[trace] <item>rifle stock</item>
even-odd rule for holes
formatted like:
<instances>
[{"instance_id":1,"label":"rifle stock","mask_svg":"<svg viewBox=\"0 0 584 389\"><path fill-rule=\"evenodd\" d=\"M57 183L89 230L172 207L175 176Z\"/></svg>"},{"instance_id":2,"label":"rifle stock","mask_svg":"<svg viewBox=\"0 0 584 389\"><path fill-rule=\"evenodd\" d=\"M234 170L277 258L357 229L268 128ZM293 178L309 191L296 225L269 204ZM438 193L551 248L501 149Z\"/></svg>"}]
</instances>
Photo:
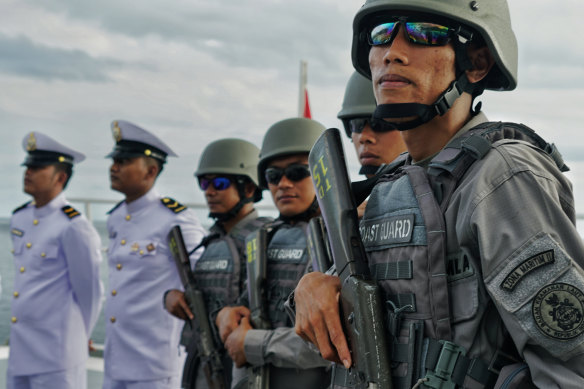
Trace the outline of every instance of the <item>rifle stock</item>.
<instances>
[{"instance_id":1,"label":"rifle stock","mask_svg":"<svg viewBox=\"0 0 584 389\"><path fill-rule=\"evenodd\" d=\"M248 288L249 306L251 313L250 322L255 329L271 329L269 317L267 299L267 231L263 228L259 228L252 236L246 240ZM248 389L269 389L269 368L266 364L262 366L252 366L248 367Z\"/></svg>"},{"instance_id":2,"label":"rifle stock","mask_svg":"<svg viewBox=\"0 0 584 389\"><path fill-rule=\"evenodd\" d=\"M330 250L342 285L340 297L340 310L341 318L352 354L353 366L348 372L349 380L359 387L364 385L368 388L391 389L392 385L388 346L384 326L382 305L378 285L371 278L366 255L358 228L358 217L346 166L340 133L338 129L328 129L322 134L313 147L309 155L309 164L322 216L325 222Z\"/></svg>"},{"instance_id":3,"label":"rifle stock","mask_svg":"<svg viewBox=\"0 0 584 389\"><path fill-rule=\"evenodd\" d=\"M228 383L226 382L223 364L221 360L220 347L217 345L212 332L203 294L197 287L193 274L188 253L186 249L180 226L177 225L172 228L168 235L169 247L174 259L180 278L185 290L184 292L185 298L194 316L194 320L188 321L191 326L196 332L197 347L208 384L210 389L228 389Z\"/></svg>"}]
</instances>

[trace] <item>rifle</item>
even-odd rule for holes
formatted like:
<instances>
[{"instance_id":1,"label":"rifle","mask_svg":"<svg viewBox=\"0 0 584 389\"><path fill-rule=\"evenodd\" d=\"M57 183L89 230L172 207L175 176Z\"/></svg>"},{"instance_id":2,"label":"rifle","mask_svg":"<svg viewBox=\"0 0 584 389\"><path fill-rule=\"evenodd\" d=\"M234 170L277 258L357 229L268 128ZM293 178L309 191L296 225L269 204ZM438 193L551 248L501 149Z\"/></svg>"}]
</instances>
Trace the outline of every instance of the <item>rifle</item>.
<instances>
[{"instance_id":1,"label":"rifle","mask_svg":"<svg viewBox=\"0 0 584 389\"><path fill-rule=\"evenodd\" d=\"M314 270L325 273L333 264L330 252L330 248L326 239L325 240L326 233L324 223L322 218L318 216L310 219L307 228L307 234L308 252L311 259Z\"/></svg>"},{"instance_id":2,"label":"rifle","mask_svg":"<svg viewBox=\"0 0 584 389\"><path fill-rule=\"evenodd\" d=\"M271 329L268 311L267 294L267 256L266 252L267 246L267 230L263 228L259 228L252 236L246 239L248 288L249 306L251 313L250 322L255 329ZM266 364L262 366L250 366L248 369L248 389L269 389L269 368Z\"/></svg>"},{"instance_id":3,"label":"rifle","mask_svg":"<svg viewBox=\"0 0 584 389\"><path fill-rule=\"evenodd\" d=\"M358 227L358 217L345 162L345 158L339 129L332 128L325 131L316 142L309 154L309 164L322 216L325 222L331 253L341 282L340 305L341 319L352 355L353 365L347 373L350 382L359 387L382 389L391 389L392 385L388 346L384 326L384 319L379 288L371 277L365 252Z\"/></svg>"},{"instance_id":4,"label":"rifle","mask_svg":"<svg viewBox=\"0 0 584 389\"><path fill-rule=\"evenodd\" d=\"M204 372L210 389L228 389L229 387L221 358L221 346L217 345L211 329L212 325L209 320L203 294L197 287L193 274L188 253L186 249L180 226L177 225L172 228L168 235L169 247L175 262L180 278L185 290L184 295L189 307L194 315L194 319L186 321L197 333L196 339L198 352L200 356Z\"/></svg>"}]
</instances>

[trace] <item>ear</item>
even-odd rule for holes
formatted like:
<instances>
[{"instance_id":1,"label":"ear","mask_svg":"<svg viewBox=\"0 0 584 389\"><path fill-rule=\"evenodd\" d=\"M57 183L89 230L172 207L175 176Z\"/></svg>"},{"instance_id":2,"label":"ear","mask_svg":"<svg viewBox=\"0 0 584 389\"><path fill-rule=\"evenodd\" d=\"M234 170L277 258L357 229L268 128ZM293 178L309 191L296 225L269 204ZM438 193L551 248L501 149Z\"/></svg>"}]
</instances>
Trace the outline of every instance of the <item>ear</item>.
<instances>
[{"instance_id":1,"label":"ear","mask_svg":"<svg viewBox=\"0 0 584 389\"><path fill-rule=\"evenodd\" d=\"M249 198L253 197L256 189L256 185L251 182L247 182L244 189L245 198Z\"/></svg>"},{"instance_id":2,"label":"ear","mask_svg":"<svg viewBox=\"0 0 584 389\"><path fill-rule=\"evenodd\" d=\"M494 65L494 60L487 46L478 47L474 47L470 46L467 52L470 60L473 66L472 69L466 71L467 78L471 83L475 83L480 81L486 77L488 73Z\"/></svg>"},{"instance_id":3,"label":"ear","mask_svg":"<svg viewBox=\"0 0 584 389\"><path fill-rule=\"evenodd\" d=\"M156 179L159 172L159 169L157 164L155 163L149 163L145 165L147 169L145 178L154 180Z\"/></svg>"},{"instance_id":4,"label":"ear","mask_svg":"<svg viewBox=\"0 0 584 389\"><path fill-rule=\"evenodd\" d=\"M66 173L63 171L56 171L56 183L60 185L62 187L64 187L65 183L67 180L67 173Z\"/></svg>"}]
</instances>

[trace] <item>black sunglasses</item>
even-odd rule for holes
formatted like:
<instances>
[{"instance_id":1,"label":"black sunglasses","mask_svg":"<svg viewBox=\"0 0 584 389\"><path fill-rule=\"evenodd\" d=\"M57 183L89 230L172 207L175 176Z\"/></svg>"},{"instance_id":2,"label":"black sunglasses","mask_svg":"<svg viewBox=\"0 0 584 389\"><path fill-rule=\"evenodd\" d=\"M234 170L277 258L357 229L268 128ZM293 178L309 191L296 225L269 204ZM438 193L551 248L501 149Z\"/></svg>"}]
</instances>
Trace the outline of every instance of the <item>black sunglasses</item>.
<instances>
[{"instance_id":1,"label":"black sunglasses","mask_svg":"<svg viewBox=\"0 0 584 389\"><path fill-rule=\"evenodd\" d=\"M343 120L345 131L348 137L351 137L352 133L362 133L366 125L369 124L371 128L374 132L387 132L391 131L396 130L395 126L381 119L377 119L369 117L357 117Z\"/></svg>"},{"instance_id":2,"label":"black sunglasses","mask_svg":"<svg viewBox=\"0 0 584 389\"><path fill-rule=\"evenodd\" d=\"M216 177L211 179L202 177L198 178L200 189L204 191L211 185L217 190L220 191L225 190L230 187L231 183L230 179L226 177Z\"/></svg>"},{"instance_id":3,"label":"black sunglasses","mask_svg":"<svg viewBox=\"0 0 584 389\"><path fill-rule=\"evenodd\" d=\"M292 164L284 168L270 167L266 169L265 174L266 181L270 184L277 185L280 181L284 175L290 180L294 182L300 181L310 176L309 166L304 164Z\"/></svg>"}]
</instances>

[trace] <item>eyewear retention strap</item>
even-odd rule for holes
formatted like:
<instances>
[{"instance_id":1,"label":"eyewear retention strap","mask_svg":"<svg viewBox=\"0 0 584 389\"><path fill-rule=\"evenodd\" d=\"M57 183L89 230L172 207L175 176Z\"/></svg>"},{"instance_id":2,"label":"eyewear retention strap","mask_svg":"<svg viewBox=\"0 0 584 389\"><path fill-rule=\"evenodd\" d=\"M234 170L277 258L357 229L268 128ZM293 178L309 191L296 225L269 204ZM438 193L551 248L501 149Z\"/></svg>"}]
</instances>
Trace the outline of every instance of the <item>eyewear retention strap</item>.
<instances>
[{"instance_id":1,"label":"eyewear retention strap","mask_svg":"<svg viewBox=\"0 0 584 389\"><path fill-rule=\"evenodd\" d=\"M270 167L266 169L265 174L266 181L270 184L274 185L278 184L284 175L290 180L294 182L300 181L310 176L310 171L308 165L302 164L292 164L284 168Z\"/></svg>"},{"instance_id":2,"label":"eyewear retention strap","mask_svg":"<svg viewBox=\"0 0 584 389\"><path fill-rule=\"evenodd\" d=\"M383 23L379 24L372 28L368 37L369 43L374 46L379 45L384 45L392 43L399 30L398 25L403 25L406 31L406 34L410 42L417 44L429 46L442 46L448 44L454 30L446 26L437 23L417 21L407 21L407 17L399 17L396 21Z\"/></svg>"}]
</instances>

